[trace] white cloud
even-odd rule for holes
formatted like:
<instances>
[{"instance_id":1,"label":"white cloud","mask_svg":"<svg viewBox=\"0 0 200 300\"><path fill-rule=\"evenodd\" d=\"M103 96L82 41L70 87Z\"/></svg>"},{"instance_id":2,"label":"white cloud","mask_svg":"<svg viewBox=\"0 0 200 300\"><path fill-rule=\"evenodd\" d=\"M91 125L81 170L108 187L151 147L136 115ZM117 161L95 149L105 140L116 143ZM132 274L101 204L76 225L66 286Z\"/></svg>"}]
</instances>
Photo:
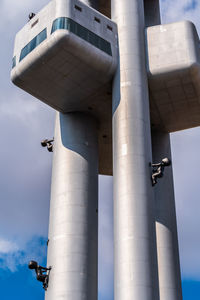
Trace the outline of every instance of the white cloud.
<instances>
[{"instance_id":1,"label":"white cloud","mask_svg":"<svg viewBox=\"0 0 200 300\"><path fill-rule=\"evenodd\" d=\"M18 250L18 245L12 241L5 240L0 238L0 255L3 254L7 254L15 252Z\"/></svg>"},{"instance_id":2,"label":"white cloud","mask_svg":"<svg viewBox=\"0 0 200 300\"><path fill-rule=\"evenodd\" d=\"M199 17L200 13L200 1L188 0L175 0L177 1L171 0L162 0L161 3L161 7L162 19L163 23L177 22L180 21L185 20L189 20L193 22L197 27L200 31L200 21ZM192 4L195 4L193 9Z\"/></svg>"},{"instance_id":3,"label":"white cloud","mask_svg":"<svg viewBox=\"0 0 200 300\"><path fill-rule=\"evenodd\" d=\"M21 15L25 12L27 12L27 16L26 14L25 18L26 16L28 21L28 13L32 12L33 10L37 12L38 11L45 5L50 1L48 0L25 0L27 1L21 0L16 1L12 0L1 0L0 9L1 7L1 13L4 18L7 18L7 20L16 20L17 17L18 19L20 14Z\"/></svg>"},{"instance_id":4,"label":"white cloud","mask_svg":"<svg viewBox=\"0 0 200 300\"><path fill-rule=\"evenodd\" d=\"M30 260L34 260L39 262L39 264L40 264L44 263L44 259L46 255L46 249L47 247L45 239L40 237L32 237L32 239L31 240L27 240L26 242L18 240L18 244L14 242L5 240L4 239L0 239L0 266L1 270L8 270L11 272L16 272L19 268L19 267L27 265Z\"/></svg>"},{"instance_id":5,"label":"white cloud","mask_svg":"<svg viewBox=\"0 0 200 300\"><path fill-rule=\"evenodd\" d=\"M33 116L37 116L37 118L39 117L44 121L46 118L46 122L52 121L52 117L54 116L54 110L46 105L42 102L38 100L37 100L30 95L28 95L24 92L12 87L11 86L9 94L6 94L2 95L1 99L0 106L1 117L5 117L10 118L15 122L20 122L27 126L27 123L32 126L32 128L36 127L38 131L38 125L40 123L35 121L38 120L33 117ZM9 100L8 102L8 98L9 96Z\"/></svg>"}]
</instances>

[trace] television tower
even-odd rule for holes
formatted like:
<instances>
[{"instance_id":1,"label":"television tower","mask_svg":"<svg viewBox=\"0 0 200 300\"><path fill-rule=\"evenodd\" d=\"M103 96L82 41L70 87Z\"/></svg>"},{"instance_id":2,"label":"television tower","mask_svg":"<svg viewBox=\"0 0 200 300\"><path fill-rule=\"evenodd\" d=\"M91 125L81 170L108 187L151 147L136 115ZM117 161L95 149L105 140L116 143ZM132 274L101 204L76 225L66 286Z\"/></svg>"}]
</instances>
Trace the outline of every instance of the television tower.
<instances>
[{"instance_id":1,"label":"television tower","mask_svg":"<svg viewBox=\"0 0 200 300\"><path fill-rule=\"evenodd\" d=\"M159 0L84 0L53 0L37 14L30 14L30 20L16 36L11 78L16 85L57 110L53 150L53 163L48 242L47 269L31 261L28 267L35 269L38 280L43 282L46 300L97 300L98 214L98 174L113 175L114 205L114 300L182 300L177 230L170 143L170 132L200 126L200 96L199 81L200 67L199 38L194 25L187 21L161 25ZM53 141L44 140L43 144L51 151Z\"/></svg>"}]
</instances>

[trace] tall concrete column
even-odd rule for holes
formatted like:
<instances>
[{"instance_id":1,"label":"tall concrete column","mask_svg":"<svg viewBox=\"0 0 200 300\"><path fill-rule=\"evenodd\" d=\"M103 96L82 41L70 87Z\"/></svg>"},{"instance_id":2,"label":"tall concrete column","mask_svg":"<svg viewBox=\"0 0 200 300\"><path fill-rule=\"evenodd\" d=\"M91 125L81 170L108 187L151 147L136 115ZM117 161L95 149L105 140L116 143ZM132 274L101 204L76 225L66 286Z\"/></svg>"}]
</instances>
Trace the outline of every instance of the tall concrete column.
<instances>
[{"instance_id":1,"label":"tall concrete column","mask_svg":"<svg viewBox=\"0 0 200 300\"><path fill-rule=\"evenodd\" d=\"M147 79L144 34L145 25L143 0L112 0L112 19L118 24L119 44L119 66L113 84L113 154L114 200L114 286L115 300L158 300L158 294L157 263L156 256L155 225L154 218L154 198L153 189L151 185L149 164L152 160L150 124L149 113L149 103Z\"/></svg>"},{"instance_id":2,"label":"tall concrete column","mask_svg":"<svg viewBox=\"0 0 200 300\"><path fill-rule=\"evenodd\" d=\"M156 215L156 230L157 242L158 264L159 280L160 296L160 300L182 300L181 282L179 258L178 243L177 232L176 215L174 194L173 179L172 167L167 167L164 173L164 177L158 181L157 185L154 187L155 193ZM170 138L168 133L153 131L152 134L152 140L153 158L154 162L160 162L165 157L171 158Z\"/></svg>"},{"instance_id":3,"label":"tall concrete column","mask_svg":"<svg viewBox=\"0 0 200 300\"><path fill-rule=\"evenodd\" d=\"M98 158L97 125L95 120L91 117L82 113L69 113L64 115L57 113L55 132L54 153L53 161L52 182L49 223L49 236L47 266L52 266L49 281L49 286L46 293L45 300L93 300L97 299L97 264L98 242Z\"/></svg>"}]
</instances>

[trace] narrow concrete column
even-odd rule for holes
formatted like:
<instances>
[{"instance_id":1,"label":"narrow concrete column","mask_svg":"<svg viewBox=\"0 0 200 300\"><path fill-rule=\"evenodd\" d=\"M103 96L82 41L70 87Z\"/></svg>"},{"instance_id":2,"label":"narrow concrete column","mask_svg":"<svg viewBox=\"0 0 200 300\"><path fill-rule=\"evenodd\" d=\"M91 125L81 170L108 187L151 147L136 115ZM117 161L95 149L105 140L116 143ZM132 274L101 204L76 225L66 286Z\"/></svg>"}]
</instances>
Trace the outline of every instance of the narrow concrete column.
<instances>
[{"instance_id":1,"label":"narrow concrete column","mask_svg":"<svg viewBox=\"0 0 200 300\"><path fill-rule=\"evenodd\" d=\"M158 287L154 211L154 196L153 189L151 185L149 164L152 160L150 124L149 113L149 103L147 78L145 52L144 31L145 26L144 21L144 10L143 1L139 0L112 0L112 19L118 24L119 44L119 67L113 82L113 160L114 168L113 170L114 182L114 296L115 300L158 300Z\"/></svg>"},{"instance_id":2,"label":"narrow concrete column","mask_svg":"<svg viewBox=\"0 0 200 300\"><path fill-rule=\"evenodd\" d=\"M47 265L52 267L49 280L49 285L45 299L48 300L93 300L97 299L97 264L98 242L98 155L97 132L97 125L94 119L88 115L81 113L69 113L64 115L57 113L55 132L54 153L53 161L52 182L49 223L49 237Z\"/></svg>"},{"instance_id":3,"label":"narrow concrete column","mask_svg":"<svg viewBox=\"0 0 200 300\"><path fill-rule=\"evenodd\" d=\"M166 167L164 173L164 177L160 179L154 188L155 192L156 216L156 229L157 243L158 265L160 296L160 300L182 300L181 282L179 258L178 243L177 232L176 215L174 194L173 179L172 167ZM154 162L160 162L165 157L171 158L170 138L168 133L153 131L152 134L152 138L153 158Z\"/></svg>"}]
</instances>

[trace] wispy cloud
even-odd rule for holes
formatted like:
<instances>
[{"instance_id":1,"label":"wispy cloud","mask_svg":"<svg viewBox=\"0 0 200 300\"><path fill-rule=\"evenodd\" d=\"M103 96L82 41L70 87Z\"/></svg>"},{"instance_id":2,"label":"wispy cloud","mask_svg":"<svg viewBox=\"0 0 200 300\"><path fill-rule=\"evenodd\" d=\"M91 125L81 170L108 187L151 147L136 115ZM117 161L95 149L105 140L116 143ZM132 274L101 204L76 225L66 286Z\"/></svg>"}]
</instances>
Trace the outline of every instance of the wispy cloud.
<instances>
[{"instance_id":1,"label":"wispy cloud","mask_svg":"<svg viewBox=\"0 0 200 300\"><path fill-rule=\"evenodd\" d=\"M25 243L26 244L17 245L16 243L2 239L0 239L0 267L1 271L5 270L9 270L11 272L15 272L23 265L27 265L29 261L33 259L34 260L38 261L40 263L44 263L46 256L46 239L41 237L35 237L30 240ZM1 277L1 273L0 271L0 275Z\"/></svg>"},{"instance_id":2,"label":"wispy cloud","mask_svg":"<svg viewBox=\"0 0 200 300\"><path fill-rule=\"evenodd\" d=\"M0 238L0 255L2 255L3 253L3 255L12 253L18 251L18 247L17 244L12 241L10 241L3 239Z\"/></svg>"},{"instance_id":3,"label":"wispy cloud","mask_svg":"<svg viewBox=\"0 0 200 300\"><path fill-rule=\"evenodd\" d=\"M161 7L162 19L163 23L177 22L180 21L185 20L189 20L193 22L197 27L197 29L200 29L200 22L199 18L200 12L200 1L194 0L175 0L177 1L171 0L162 0L161 3Z\"/></svg>"},{"instance_id":4,"label":"wispy cloud","mask_svg":"<svg viewBox=\"0 0 200 300\"><path fill-rule=\"evenodd\" d=\"M1 13L4 17L5 18L12 20L20 15L21 15L22 12L27 12L27 21L28 19L28 13L32 11L33 10L37 12L38 11L45 5L50 1L48 0L39 0L41 1L35 0L36 1L30 0L25 0L27 1L21 0L16 1L10 0L5 0L1 1L1 8L2 12Z\"/></svg>"},{"instance_id":5,"label":"wispy cloud","mask_svg":"<svg viewBox=\"0 0 200 300\"><path fill-rule=\"evenodd\" d=\"M187 12L192 10L193 12L198 6L198 1L196 0L192 0L188 1L188 2L184 7L184 11Z\"/></svg>"}]
</instances>

